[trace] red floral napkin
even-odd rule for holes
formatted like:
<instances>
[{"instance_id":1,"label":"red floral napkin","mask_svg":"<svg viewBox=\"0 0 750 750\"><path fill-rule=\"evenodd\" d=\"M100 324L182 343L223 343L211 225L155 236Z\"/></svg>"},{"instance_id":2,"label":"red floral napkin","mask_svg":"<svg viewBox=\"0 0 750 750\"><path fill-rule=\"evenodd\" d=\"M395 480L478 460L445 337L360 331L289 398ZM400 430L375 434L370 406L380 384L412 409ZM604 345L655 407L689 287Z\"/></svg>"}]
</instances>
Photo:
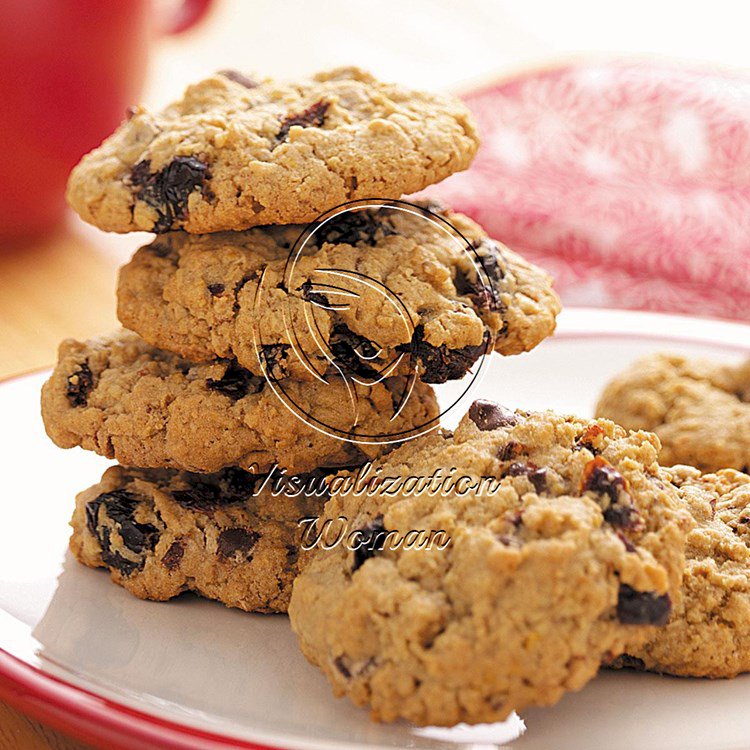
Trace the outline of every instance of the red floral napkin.
<instances>
[{"instance_id":1,"label":"red floral napkin","mask_svg":"<svg viewBox=\"0 0 750 750\"><path fill-rule=\"evenodd\" d=\"M558 289L567 304L653 309L750 320L750 73L709 71L656 62L594 62L572 64L525 74L464 94L479 123L483 145L470 171L453 176L430 192L479 221L492 235L549 269L556 276Z\"/></svg>"}]
</instances>

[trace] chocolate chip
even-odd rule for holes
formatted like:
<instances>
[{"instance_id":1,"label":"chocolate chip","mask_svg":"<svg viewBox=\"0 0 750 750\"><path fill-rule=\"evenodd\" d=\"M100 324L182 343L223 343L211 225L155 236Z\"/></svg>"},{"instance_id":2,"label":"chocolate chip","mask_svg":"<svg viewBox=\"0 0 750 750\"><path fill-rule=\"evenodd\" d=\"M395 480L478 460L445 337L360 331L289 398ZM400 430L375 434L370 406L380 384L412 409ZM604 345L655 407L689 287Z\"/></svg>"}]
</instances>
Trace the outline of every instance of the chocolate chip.
<instances>
[{"instance_id":1,"label":"chocolate chip","mask_svg":"<svg viewBox=\"0 0 750 750\"><path fill-rule=\"evenodd\" d=\"M640 513L634 506L625 504L616 503L608 506L603 512L604 519L613 526L619 527L627 529L632 529L640 525L641 519Z\"/></svg>"},{"instance_id":2,"label":"chocolate chip","mask_svg":"<svg viewBox=\"0 0 750 750\"><path fill-rule=\"evenodd\" d=\"M218 70L218 74L223 76L228 79L243 86L248 89L252 89L258 87L259 83L238 71L231 69Z\"/></svg>"},{"instance_id":3,"label":"chocolate chip","mask_svg":"<svg viewBox=\"0 0 750 750\"><path fill-rule=\"evenodd\" d=\"M184 548L181 542L175 541L170 546L162 558L161 562L168 570L172 571L179 567L184 554Z\"/></svg>"},{"instance_id":4,"label":"chocolate chip","mask_svg":"<svg viewBox=\"0 0 750 750\"><path fill-rule=\"evenodd\" d=\"M396 234L396 230L385 214L385 208L379 211L371 210L344 211L330 218L315 230L314 237L317 245L321 246L326 243L356 245L361 243L370 246L376 245L378 241L384 237Z\"/></svg>"},{"instance_id":5,"label":"chocolate chip","mask_svg":"<svg viewBox=\"0 0 750 750\"><path fill-rule=\"evenodd\" d=\"M668 620L671 610L671 601L669 595L659 595L653 592L640 592L625 584L621 584L618 595L617 612L618 619L622 624L643 625L653 625L664 626Z\"/></svg>"},{"instance_id":6,"label":"chocolate chip","mask_svg":"<svg viewBox=\"0 0 750 750\"><path fill-rule=\"evenodd\" d=\"M186 217L188 197L195 190L203 187L205 180L209 178L208 166L193 156L177 156L161 170L155 173L150 173L150 160L144 160L135 165L131 172L131 182L137 189L136 196L157 210L158 218L153 228L156 233L170 231L175 221Z\"/></svg>"},{"instance_id":7,"label":"chocolate chip","mask_svg":"<svg viewBox=\"0 0 750 750\"><path fill-rule=\"evenodd\" d=\"M67 381L66 395L70 404L74 407L78 407L85 406L89 395L93 387L93 376L87 362L83 362L75 373L68 376Z\"/></svg>"},{"instance_id":8,"label":"chocolate chip","mask_svg":"<svg viewBox=\"0 0 750 750\"><path fill-rule=\"evenodd\" d=\"M458 294L462 296L469 296L475 309L496 312L500 312L506 309L500 298L501 283L505 277L504 262L500 263L501 253L497 245L489 240L482 240L472 244L475 253L475 259L485 273L481 274L474 268L469 273L459 268L454 276L454 285ZM507 320L504 325L504 330L507 325Z\"/></svg>"},{"instance_id":9,"label":"chocolate chip","mask_svg":"<svg viewBox=\"0 0 750 750\"><path fill-rule=\"evenodd\" d=\"M220 283L212 283L207 286L208 290L212 296L218 296L222 295L225 290L224 284Z\"/></svg>"},{"instance_id":10,"label":"chocolate chip","mask_svg":"<svg viewBox=\"0 0 750 750\"><path fill-rule=\"evenodd\" d=\"M479 260L490 281L499 282L505 278L505 268L507 265L500 248L496 243L488 238L474 242L472 246L475 250Z\"/></svg>"},{"instance_id":11,"label":"chocolate chip","mask_svg":"<svg viewBox=\"0 0 750 750\"><path fill-rule=\"evenodd\" d=\"M225 395L235 402L251 393L255 394L263 390L265 383L264 379L251 373L237 364L233 359L227 366L225 371L220 379L206 379L207 388Z\"/></svg>"},{"instance_id":12,"label":"chocolate chip","mask_svg":"<svg viewBox=\"0 0 750 750\"><path fill-rule=\"evenodd\" d=\"M103 528L101 537L99 539L102 548L101 555L102 562L110 569L118 570L123 576L128 577L142 568L145 561L136 562L129 560L121 555L118 551L113 551L110 546L110 535L108 529Z\"/></svg>"},{"instance_id":13,"label":"chocolate chip","mask_svg":"<svg viewBox=\"0 0 750 750\"><path fill-rule=\"evenodd\" d=\"M610 524L624 528L635 528L641 521L639 512L633 504L627 489L625 478L600 455L589 461L584 469L582 490L594 492L609 501L602 503L603 518Z\"/></svg>"},{"instance_id":14,"label":"chocolate chip","mask_svg":"<svg viewBox=\"0 0 750 750\"><path fill-rule=\"evenodd\" d=\"M382 515L379 515L359 530L360 537L358 546L354 551L354 556L352 568L352 573L357 570L369 559L376 556L383 549L388 532L384 526Z\"/></svg>"},{"instance_id":15,"label":"chocolate chip","mask_svg":"<svg viewBox=\"0 0 750 750\"><path fill-rule=\"evenodd\" d=\"M259 533L240 527L233 527L222 531L219 535L217 542L217 552L222 557L227 558L239 552L247 556L254 547L260 537Z\"/></svg>"},{"instance_id":16,"label":"chocolate chip","mask_svg":"<svg viewBox=\"0 0 750 750\"><path fill-rule=\"evenodd\" d=\"M330 105L328 102L322 100L313 104L302 112L294 114L290 114L281 121L281 126L276 138L280 141L284 141L287 137L290 129L294 126L299 126L304 128L311 127L321 127L324 123L326 113Z\"/></svg>"},{"instance_id":17,"label":"chocolate chip","mask_svg":"<svg viewBox=\"0 0 750 750\"><path fill-rule=\"evenodd\" d=\"M468 416L481 431L488 431L507 426L514 426L517 422L517 418L514 412L499 404L486 400L479 399L473 402L470 407L468 412Z\"/></svg>"},{"instance_id":18,"label":"chocolate chip","mask_svg":"<svg viewBox=\"0 0 750 750\"><path fill-rule=\"evenodd\" d=\"M103 504L105 514L113 521L126 547L134 552L139 553L146 549L152 549L155 544L154 536L157 532L156 528L149 524L137 523L134 519L134 515L139 502L139 496L124 490L116 490L109 493L103 493L94 500L88 503L86 510L89 529L96 533L95 526L98 522L99 509Z\"/></svg>"},{"instance_id":19,"label":"chocolate chip","mask_svg":"<svg viewBox=\"0 0 750 750\"><path fill-rule=\"evenodd\" d=\"M411 354L413 361L421 362L423 369L421 380L429 384L440 384L452 380L462 378L479 358L488 351L489 334L485 333L484 341L478 346L469 346L457 349L450 349L444 344L438 347L424 341L424 325L416 325L410 344L397 347L401 351L408 350Z\"/></svg>"}]
</instances>

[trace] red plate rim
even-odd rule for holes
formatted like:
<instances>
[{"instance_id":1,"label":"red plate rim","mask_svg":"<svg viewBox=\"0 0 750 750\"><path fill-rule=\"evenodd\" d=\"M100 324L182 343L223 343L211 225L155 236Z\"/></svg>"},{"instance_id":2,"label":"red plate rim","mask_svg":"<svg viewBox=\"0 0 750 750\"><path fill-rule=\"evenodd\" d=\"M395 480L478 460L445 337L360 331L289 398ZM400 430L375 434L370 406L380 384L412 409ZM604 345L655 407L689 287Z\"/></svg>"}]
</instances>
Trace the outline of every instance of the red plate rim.
<instances>
[{"instance_id":1,"label":"red plate rim","mask_svg":"<svg viewBox=\"0 0 750 750\"><path fill-rule=\"evenodd\" d=\"M249 750L284 750L279 746L270 746L211 733L182 724L178 724L128 707L120 703L102 697L43 671L21 660L0 648L0 699L27 715L71 736L80 741L95 744L102 744L114 750L149 750L154 747L169 750L184 750L197 747L213 749L242 748Z\"/></svg>"},{"instance_id":2,"label":"red plate rim","mask_svg":"<svg viewBox=\"0 0 750 750\"><path fill-rule=\"evenodd\" d=\"M242 748L246 750L289 750L280 744L273 746L209 732L134 709L55 676L17 657L0 647L0 699L21 712L60 731L77 740L118 750L150 750L154 748L173 750ZM562 339L584 339L592 337L630 338L643 336L658 340L685 341L711 347L748 351L750 345L733 341L716 341L704 336L685 335L683 326L698 322L733 328L737 331L749 328L744 322L627 310L610 310L599 308L568 308L568 316L576 318L570 322L579 323L581 317L604 313L616 322L634 314L644 320L678 323L675 330L646 332L642 331L604 330L593 325L590 331L573 325L571 330L561 331L549 343ZM0 384L38 373L49 368L36 368L0 380Z\"/></svg>"},{"instance_id":3,"label":"red plate rim","mask_svg":"<svg viewBox=\"0 0 750 750\"><path fill-rule=\"evenodd\" d=\"M268 745L217 734L160 718L106 698L50 674L37 667L22 660L0 646L0 699L20 712L57 730L78 741L117 750L151 750L155 748L167 750L189 750L200 747L209 750L225 750L229 748L241 748L245 750L288 750L280 745ZM49 367L38 367L0 379L0 385L49 370Z\"/></svg>"}]
</instances>

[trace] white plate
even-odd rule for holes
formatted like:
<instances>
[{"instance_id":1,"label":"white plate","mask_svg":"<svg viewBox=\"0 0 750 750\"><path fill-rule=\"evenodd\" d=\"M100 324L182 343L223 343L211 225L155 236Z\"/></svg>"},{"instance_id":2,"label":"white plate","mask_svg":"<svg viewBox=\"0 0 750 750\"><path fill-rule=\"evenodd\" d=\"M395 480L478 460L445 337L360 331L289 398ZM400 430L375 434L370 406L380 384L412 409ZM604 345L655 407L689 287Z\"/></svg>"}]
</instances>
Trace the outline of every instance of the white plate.
<instances>
[{"instance_id":1,"label":"white plate","mask_svg":"<svg viewBox=\"0 0 750 750\"><path fill-rule=\"evenodd\" d=\"M140 601L110 582L106 573L81 567L65 552L74 493L95 482L108 462L79 450L60 451L45 437L37 405L44 373L10 380L0 386L3 511L0 538L0 696L36 716L108 747L160 747L395 748L491 747L502 742L521 749L632 750L642 748L720 750L747 748L750 742L750 677L714 682L625 673L603 673L578 694L569 694L554 708L528 710L500 725L442 730L372 724L365 712L332 697L325 679L298 653L286 617L250 615L187 595L166 604ZM530 409L548 408L589 415L603 382L639 355L662 349L734 360L750 352L750 327L739 324L623 311L569 310L561 316L559 334L530 354L509 358L493 356L473 394ZM458 384L442 388L446 399ZM450 413L454 422L462 409Z\"/></svg>"}]
</instances>

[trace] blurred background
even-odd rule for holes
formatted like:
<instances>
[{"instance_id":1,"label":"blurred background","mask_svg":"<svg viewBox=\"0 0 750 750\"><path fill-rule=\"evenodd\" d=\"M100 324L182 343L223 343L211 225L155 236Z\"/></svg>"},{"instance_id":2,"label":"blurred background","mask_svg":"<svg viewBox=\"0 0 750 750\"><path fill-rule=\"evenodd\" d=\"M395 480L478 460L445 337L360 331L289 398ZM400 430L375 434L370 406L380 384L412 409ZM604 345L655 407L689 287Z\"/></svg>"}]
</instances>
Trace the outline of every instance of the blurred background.
<instances>
[{"instance_id":1,"label":"blurred background","mask_svg":"<svg viewBox=\"0 0 750 750\"><path fill-rule=\"evenodd\" d=\"M179 96L186 84L222 67L288 78L341 64L358 64L384 79L463 95L478 117L484 145L472 169L431 190L481 221L497 238L527 253L554 273L566 304L645 308L718 317L750 318L750 192L750 86L747 2L644 1L452 0L328 0L318 3L300 0L130 0L5 0L0 6L0 121L5 148L0 199L0 377L51 363L62 336L86 337L113 328L115 271L147 237L107 235L84 225L63 206L65 176L79 157L113 131L129 103L160 106Z\"/></svg>"}]
</instances>

